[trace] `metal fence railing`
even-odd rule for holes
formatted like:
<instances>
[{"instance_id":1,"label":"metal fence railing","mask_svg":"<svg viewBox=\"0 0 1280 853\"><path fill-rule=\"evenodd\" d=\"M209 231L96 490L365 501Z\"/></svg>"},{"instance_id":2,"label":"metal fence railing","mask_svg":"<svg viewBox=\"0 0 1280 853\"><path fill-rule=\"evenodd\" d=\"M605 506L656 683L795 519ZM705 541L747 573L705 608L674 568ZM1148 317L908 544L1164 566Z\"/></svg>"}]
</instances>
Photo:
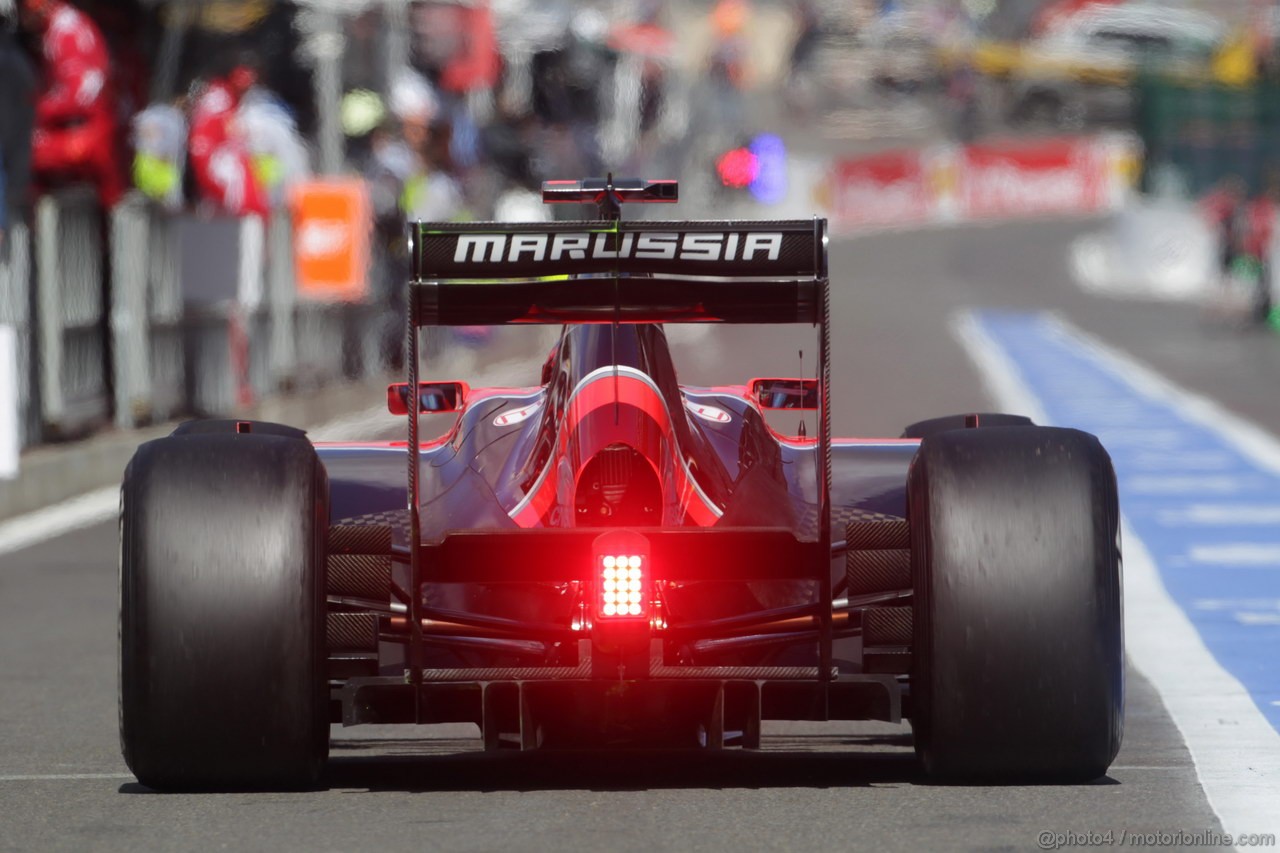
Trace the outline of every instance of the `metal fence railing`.
<instances>
[{"instance_id":1,"label":"metal fence railing","mask_svg":"<svg viewBox=\"0 0 1280 853\"><path fill-rule=\"evenodd\" d=\"M32 351L34 340L32 273L29 230L23 222L13 222L7 231L4 245L0 247L0 324L13 328L16 342L18 423L19 441L24 446L33 442L39 431L38 385Z\"/></svg>"},{"instance_id":2,"label":"metal fence railing","mask_svg":"<svg viewBox=\"0 0 1280 853\"><path fill-rule=\"evenodd\" d=\"M104 272L104 217L91 191L66 190L40 198L35 215L35 276L42 431L54 437L75 434L106 420L110 411L110 348L105 320L108 288Z\"/></svg>"},{"instance_id":3,"label":"metal fence railing","mask_svg":"<svg viewBox=\"0 0 1280 853\"><path fill-rule=\"evenodd\" d=\"M111 235L112 298L110 324L114 346L114 419L117 426L127 428L151 421L168 419L184 409L185 351L183 343L183 302L179 281L179 259L174 218L137 198L130 198L113 209Z\"/></svg>"},{"instance_id":4,"label":"metal fence railing","mask_svg":"<svg viewBox=\"0 0 1280 853\"><path fill-rule=\"evenodd\" d=\"M244 411L262 398L288 388L313 389L342 378L356 379L384 370L376 330L387 321L382 303L314 303L298 300L293 265L293 226L287 211L277 211L269 222L168 212L137 196L129 196L105 217L91 193L72 190L44 196L37 205L32 227L12 226L0 257L0 324L13 327L18 345L20 437L23 446L84 434L109 423L124 429L186 415L229 415Z\"/></svg>"}]
</instances>

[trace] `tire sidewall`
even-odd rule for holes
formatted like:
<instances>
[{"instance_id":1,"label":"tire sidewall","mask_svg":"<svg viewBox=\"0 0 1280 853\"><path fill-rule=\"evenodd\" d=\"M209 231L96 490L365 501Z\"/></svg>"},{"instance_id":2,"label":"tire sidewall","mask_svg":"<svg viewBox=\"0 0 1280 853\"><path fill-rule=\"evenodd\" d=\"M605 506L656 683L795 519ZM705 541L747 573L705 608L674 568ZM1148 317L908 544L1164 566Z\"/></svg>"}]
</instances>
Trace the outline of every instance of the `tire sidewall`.
<instances>
[{"instance_id":1,"label":"tire sidewall","mask_svg":"<svg viewBox=\"0 0 1280 853\"><path fill-rule=\"evenodd\" d=\"M169 789L306 787L318 780L328 749L328 705L325 672L325 563L328 523L328 485L325 471L309 442L273 435L195 434L165 438L143 445L129 465L122 488L120 526L119 621L120 730L123 756L142 784ZM287 543L294 542L306 553L292 553Z\"/></svg>"},{"instance_id":2,"label":"tire sidewall","mask_svg":"<svg viewBox=\"0 0 1280 853\"><path fill-rule=\"evenodd\" d=\"M1117 752L1122 734L1124 673L1117 502L1114 471L1098 440L1079 431L1040 427L1009 427L996 430L961 430L924 440L908 472L908 514L911 531L914 609L910 715L924 769L933 775L1082 780L1101 775Z\"/></svg>"}]
</instances>

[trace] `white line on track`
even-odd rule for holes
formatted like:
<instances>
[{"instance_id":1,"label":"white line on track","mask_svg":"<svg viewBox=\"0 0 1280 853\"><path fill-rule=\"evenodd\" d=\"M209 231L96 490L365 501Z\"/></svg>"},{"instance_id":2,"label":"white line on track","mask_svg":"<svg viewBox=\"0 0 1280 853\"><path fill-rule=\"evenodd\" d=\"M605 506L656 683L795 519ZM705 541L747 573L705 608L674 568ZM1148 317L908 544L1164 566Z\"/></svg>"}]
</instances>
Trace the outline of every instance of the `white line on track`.
<instances>
[{"instance_id":1,"label":"white line on track","mask_svg":"<svg viewBox=\"0 0 1280 853\"><path fill-rule=\"evenodd\" d=\"M1182 388L1147 366L1055 316L1049 315L1045 318L1056 334L1064 336L1104 370L1121 377L1146 397L1168 406L1185 419L1215 433L1229 445L1265 471L1280 475L1280 440L1262 428L1227 409L1212 399Z\"/></svg>"},{"instance_id":2,"label":"white line on track","mask_svg":"<svg viewBox=\"0 0 1280 853\"><path fill-rule=\"evenodd\" d=\"M1126 650L1135 667L1155 686L1190 751L1201 786L1227 833L1236 834L1280 831L1280 734L1270 725L1240 682L1218 664L1184 613L1171 598L1146 547L1124 523L1124 586ZM1226 442L1268 470L1280 471L1280 442L1260 428L1226 411L1218 404L1184 390L1144 366L1055 317L1052 321L1058 334L1069 335L1074 345L1088 347L1090 356L1109 372L1120 374L1141 393L1160 400L1182 416L1217 433ZM997 343L985 334L971 313L965 312L952 318L953 334L982 373L996 407L1012 412L1042 412L1040 404Z\"/></svg>"},{"instance_id":3,"label":"white line on track","mask_svg":"<svg viewBox=\"0 0 1280 853\"><path fill-rule=\"evenodd\" d=\"M1266 504L1229 503L1227 504L1193 504L1182 509L1162 511L1158 517L1161 524L1171 527L1200 526L1229 526L1236 527L1246 525L1269 526L1280 525L1280 505Z\"/></svg>"},{"instance_id":4,"label":"white line on track","mask_svg":"<svg viewBox=\"0 0 1280 853\"><path fill-rule=\"evenodd\" d=\"M1016 368L1004 350L994 343L981 328L972 314L963 312L953 315L950 325L953 333L977 368L987 394L996 406L1006 413L1026 415L1037 423L1047 423L1047 417L1038 399L1026 389Z\"/></svg>"},{"instance_id":5,"label":"white line on track","mask_svg":"<svg viewBox=\"0 0 1280 853\"><path fill-rule=\"evenodd\" d=\"M1188 556L1193 563L1216 565L1229 565L1241 568L1270 568L1280 566L1280 546L1272 543L1256 543L1238 542L1222 545L1197 545L1191 547Z\"/></svg>"},{"instance_id":6,"label":"white line on track","mask_svg":"<svg viewBox=\"0 0 1280 853\"><path fill-rule=\"evenodd\" d=\"M386 432L389 427L405 428L403 416L390 416L385 405L369 408L336 418L319 426L308 428L308 437L314 442L366 440L373 432ZM468 357L452 357L441 369L443 373L452 376L473 376L472 384L478 387L502 387L516 384L523 380L528 381L530 370L528 361L521 359L504 360L479 370L475 366L475 357L472 351L466 350Z\"/></svg>"},{"instance_id":7,"label":"white line on track","mask_svg":"<svg viewBox=\"0 0 1280 853\"><path fill-rule=\"evenodd\" d=\"M1136 667L1154 684L1191 753L1202 788L1226 831L1234 835L1257 832L1280 833L1280 816L1275 807L1280 800L1280 736L1264 717L1241 683L1218 664L1184 613L1170 597L1145 546L1127 526L1123 532L1126 647Z\"/></svg>"},{"instance_id":8,"label":"white line on track","mask_svg":"<svg viewBox=\"0 0 1280 853\"><path fill-rule=\"evenodd\" d=\"M404 423L401 419L390 415L385 405L370 408L337 418L319 426L307 430L308 438L314 442L359 440L367 437L373 432L386 429L397 422Z\"/></svg>"},{"instance_id":9,"label":"white line on track","mask_svg":"<svg viewBox=\"0 0 1280 853\"><path fill-rule=\"evenodd\" d=\"M120 489L118 484L98 489L53 505L0 522L0 556L30 547L44 541L115 518L118 514ZM386 426L387 413L385 407L370 409L330 421L309 431L309 436L318 441L347 439L365 435L378 428Z\"/></svg>"},{"instance_id":10,"label":"white line on track","mask_svg":"<svg viewBox=\"0 0 1280 853\"><path fill-rule=\"evenodd\" d=\"M120 486L109 486L76 497L57 504L0 522L0 556L32 546L48 539L105 521L118 515Z\"/></svg>"},{"instance_id":11,"label":"white line on track","mask_svg":"<svg viewBox=\"0 0 1280 853\"><path fill-rule=\"evenodd\" d=\"M21 550L70 532L104 522L117 516L119 505L119 485L112 485L0 522L0 556ZM314 441L359 440L396 422L383 405L342 416L308 429L308 436ZM527 380L530 369L527 360L509 359L478 370L475 366L475 355L465 350L465 355L450 358L441 368L453 375L473 375L477 385L501 386ZM370 385L372 390L377 393L377 385Z\"/></svg>"}]
</instances>

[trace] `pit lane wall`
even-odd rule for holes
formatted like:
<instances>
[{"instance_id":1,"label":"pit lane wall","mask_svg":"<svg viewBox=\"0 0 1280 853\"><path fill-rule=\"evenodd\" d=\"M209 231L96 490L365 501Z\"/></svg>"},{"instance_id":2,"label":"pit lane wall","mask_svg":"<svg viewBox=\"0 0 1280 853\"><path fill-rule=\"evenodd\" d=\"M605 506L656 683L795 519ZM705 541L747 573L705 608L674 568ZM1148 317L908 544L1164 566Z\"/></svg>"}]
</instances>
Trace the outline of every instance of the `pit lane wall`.
<instances>
[{"instance_id":1,"label":"pit lane wall","mask_svg":"<svg viewBox=\"0 0 1280 853\"><path fill-rule=\"evenodd\" d=\"M385 283L396 277L387 258L371 257L366 206L305 205L305 197L265 219L166 209L134 193L105 213L90 190L71 187L40 198L30 224L17 223L0 252L0 322L10 340L5 361L6 410L16 410L16 425L5 428L5 445L23 448L85 436L113 427L127 429L193 414L238 414L283 389L313 389L337 381L383 374L387 339L401 339L402 316L391 330ZM332 196L343 188L359 202L364 185L350 180L351 187L303 186Z\"/></svg>"},{"instance_id":2,"label":"pit lane wall","mask_svg":"<svg viewBox=\"0 0 1280 853\"><path fill-rule=\"evenodd\" d=\"M403 310L391 297L408 272L371 236L362 182L333 178L300 185L295 197L263 219L166 208L133 193L105 212L92 191L68 187L42 196L27 222L11 223L0 249L0 521L117 481L137 442L167 432L173 421L195 416L253 417L316 424L368 403L368 383L384 380L404 341ZM440 351L441 338L424 333L421 346L428 355Z\"/></svg>"},{"instance_id":3,"label":"pit lane wall","mask_svg":"<svg viewBox=\"0 0 1280 853\"><path fill-rule=\"evenodd\" d=\"M952 223L1105 213L1125 207L1131 196L1140 158L1140 143L1127 133L1098 135L995 141L966 145L944 144L917 149L889 150L869 155L837 159L816 183L814 198L830 219L833 233L851 234L883 228L911 228Z\"/></svg>"}]
</instances>

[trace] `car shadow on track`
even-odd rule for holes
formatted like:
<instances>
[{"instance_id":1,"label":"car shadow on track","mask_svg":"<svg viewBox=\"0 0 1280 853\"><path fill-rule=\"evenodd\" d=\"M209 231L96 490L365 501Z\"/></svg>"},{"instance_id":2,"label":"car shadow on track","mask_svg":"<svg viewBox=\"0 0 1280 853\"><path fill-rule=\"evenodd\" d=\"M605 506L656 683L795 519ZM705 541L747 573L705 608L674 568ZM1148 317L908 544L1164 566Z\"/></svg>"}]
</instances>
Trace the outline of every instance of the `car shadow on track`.
<instances>
[{"instance_id":1,"label":"car shadow on track","mask_svg":"<svg viewBox=\"0 0 1280 853\"><path fill-rule=\"evenodd\" d=\"M483 752L476 740L335 740L323 784L330 789L425 791L639 790L700 788L731 789L854 787L890 783L919 783L925 781L910 747L910 735L847 738L795 736L767 740L763 751L728 749L721 751L660 749L547 750Z\"/></svg>"},{"instance_id":2,"label":"car shadow on track","mask_svg":"<svg viewBox=\"0 0 1280 853\"><path fill-rule=\"evenodd\" d=\"M850 788L890 785L938 785L924 774L911 748L910 734L845 736L799 735L766 738L763 750L753 751L732 748L719 751L670 749L514 750L483 751L475 738L334 739L320 790L373 792L622 791L700 789ZM135 782L120 786L119 794L157 793ZM1120 784L1105 775L1090 785Z\"/></svg>"}]
</instances>

